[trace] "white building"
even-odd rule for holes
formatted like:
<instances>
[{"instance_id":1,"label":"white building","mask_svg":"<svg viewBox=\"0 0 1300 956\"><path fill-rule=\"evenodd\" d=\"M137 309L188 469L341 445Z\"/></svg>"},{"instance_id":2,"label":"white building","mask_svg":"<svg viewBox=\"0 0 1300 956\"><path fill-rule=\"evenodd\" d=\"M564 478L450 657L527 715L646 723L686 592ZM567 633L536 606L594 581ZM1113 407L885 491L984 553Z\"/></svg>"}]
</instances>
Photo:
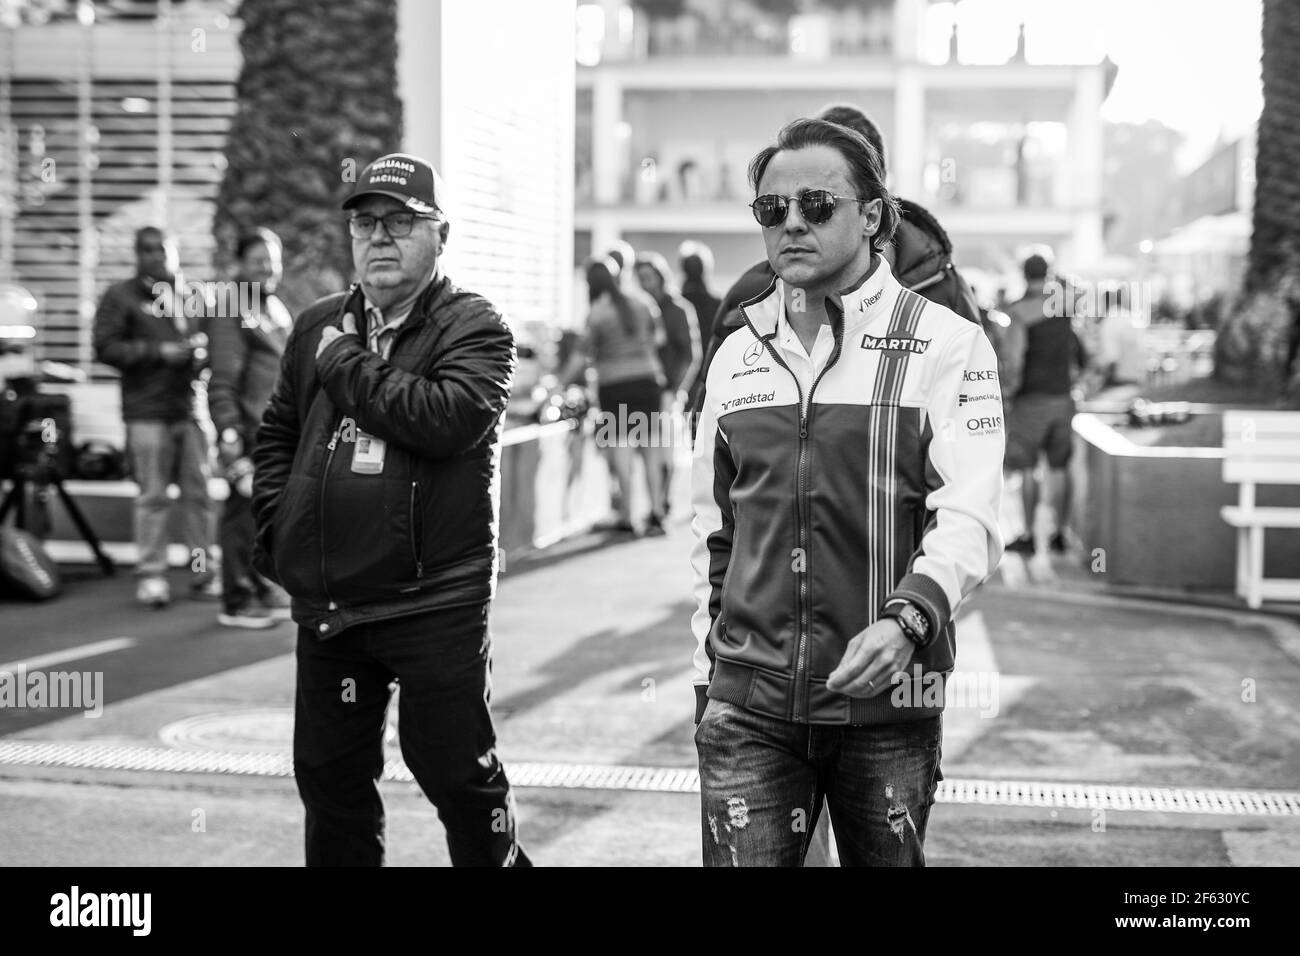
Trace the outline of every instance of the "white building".
<instances>
[{"instance_id":1,"label":"white building","mask_svg":"<svg viewBox=\"0 0 1300 956\"><path fill-rule=\"evenodd\" d=\"M951 235L959 265L1001 272L1013 264L1018 249L1029 242L1050 242L1061 260L1083 268L1103 257L1101 106L1115 74L1111 65L1033 65L1016 53L997 67L934 61L934 10L926 0L865 0L859 3L789 4L803 13L764 13L781 5L733 0L688 0L630 5L619 0L578 5L577 257L604 251L618 238L670 255L686 237L702 239L714 249L722 283L762 256L761 238L746 205L752 197L744 175L749 160L785 123L836 101L859 105L882 129L892 190L929 208Z\"/></svg>"},{"instance_id":2,"label":"white building","mask_svg":"<svg viewBox=\"0 0 1300 956\"><path fill-rule=\"evenodd\" d=\"M134 270L133 234L142 225L163 225L177 235L186 278L213 279L213 204L222 175L240 65L238 3L233 0L65 0L26 5L0 2L0 287L13 284L27 290L38 303L36 356L75 364L106 380L116 373L93 362L90 323L104 288ZM458 283L487 295L520 325L551 324L572 310L574 44L572 0L397 0L399 92L403 101L404 149L432 159L456 200L446 266ZM520 72L534 79L519 85Z\"/></svg>"}]
</instances>

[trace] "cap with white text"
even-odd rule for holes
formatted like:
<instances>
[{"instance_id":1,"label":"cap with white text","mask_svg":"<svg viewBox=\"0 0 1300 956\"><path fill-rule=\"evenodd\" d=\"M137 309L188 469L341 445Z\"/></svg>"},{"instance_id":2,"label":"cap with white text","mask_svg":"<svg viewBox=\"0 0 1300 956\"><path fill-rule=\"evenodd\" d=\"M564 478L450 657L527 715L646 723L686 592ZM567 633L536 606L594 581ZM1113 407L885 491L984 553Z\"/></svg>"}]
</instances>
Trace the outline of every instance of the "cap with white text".
<instances>
[{"instance_id":1,"label":"cap with white text","mask_svg":"<svg viewBox=\"0 0 1300 956\"><path fill-rule=\"evenodd\" d=\"M439 211L437 196L442 190L440 177L429 163L413 155L402 153L391 153L377 159L368 165L361 174L352 193L342 204L343 209L349 209L366 196L381 195L396 199L411 211L430 216Z\"/></svg>"}]
</instances>

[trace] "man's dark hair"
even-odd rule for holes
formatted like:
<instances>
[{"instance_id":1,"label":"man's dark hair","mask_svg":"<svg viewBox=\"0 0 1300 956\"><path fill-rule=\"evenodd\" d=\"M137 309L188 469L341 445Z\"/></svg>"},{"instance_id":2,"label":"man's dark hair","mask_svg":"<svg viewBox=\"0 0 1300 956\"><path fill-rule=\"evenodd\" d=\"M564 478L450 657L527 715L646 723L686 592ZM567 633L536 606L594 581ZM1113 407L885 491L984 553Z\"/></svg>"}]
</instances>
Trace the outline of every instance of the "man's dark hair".
<instances>
[{"instance_id":1,"label":"man's dark hair","mask_svg":"<svg viewBox=\"0 0 1300 956\"><path fill-rule=\"evenodd\" d=\"M822 146L833 148L843 156L849 168L849 178L859 199L867 200L882 199L880 226L871 239L872 252L878 253L889 243L899 223L900 215L897 200L885 188L883 167L879 151L859 132L849 127L825 120L804 118L788 123L778 134L776 143L764 148L753 158L748 169L750 183L756 194L762 178L771 160L780 152Z\"/></svg>"},{"instance_id":2,"label":"man's dark hair","mask_svg":"<svg viewBox=\"0 0 1300 956\"><path fill-rule=\"evenodd\" d=\"M136 230L134 236L134 250L138 252L142 247L146 238L155 237L165 242L168 238L167 234L162 228L155 226L144 226Z\"/></svg>"},{"instance_id":3,"label":"man's dark hair","mask_svg":"<svg viewBox=\"0 0 1300 956\"><path fill-rule=\"evenodd\" d=\"M243 233L239 236L235 250L236 259L242 260L246 253L253 247L260 244L281 252L283 248L282 243L277 234L268 228L259 227Z\"/></svg>"},{"instance_id":4,"label":"man's dark hair","mask_svg":"<svg viewBox=\"0 0 1300 956\"><path fill-rule=\"evenodd\" d=\"M1042 255L1032 254L1025 259L1023 265L1023 277L1028 281L1045 280L1048 274L1049 268L1047 260Z\"/></svg>"},{"instance_id":5,"label":"man's dark hair","mask_svg":"<svg viewBox=\"0 0 1300 956\"><path fill-rule=\"evenodd\" d=\"M888 172L883 139L878 128L861 109L853 105L841 103L826 106L818 113L816 118L848 127L862 134L879 153L882 178Z\"/></svg>"}]
</instances>

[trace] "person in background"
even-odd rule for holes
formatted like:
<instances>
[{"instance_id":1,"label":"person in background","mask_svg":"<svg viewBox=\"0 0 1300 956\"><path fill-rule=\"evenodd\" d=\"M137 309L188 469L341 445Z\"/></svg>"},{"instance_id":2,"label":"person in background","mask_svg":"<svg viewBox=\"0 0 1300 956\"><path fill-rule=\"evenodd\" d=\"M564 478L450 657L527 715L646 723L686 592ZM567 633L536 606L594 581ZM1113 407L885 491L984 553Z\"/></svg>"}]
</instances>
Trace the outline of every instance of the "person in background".
<instances>
[{"instance_id":1,"label":"person in background","mask_svg":"<svg viewBox=\"0 0 1300 956\"><path fill-rule=\"evenodd\" d=\"M186 547L193 556L209 555L207 560L191 563L190 596L197 599L218 599L219 583L211 556L213 507L207 490L210 473L208 438L199 420L201 406L196 401L202 366L197 350L201 316L189 316L177 294L179 265L175 241L160 228L146 226L135 233L136 275L109 287L99 305L94 319L93 338L96 359L119 370L128 453L139 492L134 509L134 538L139 552L136 599L139 603L159 609L170 603L167 551L172 504L166 491L174 479L180 487L178 507Z\"/></svg>"},{"instance_id":2,"label":"person in background","mask_svg":"<svg viewBox=\"0 0 1300 956\"><path fill-rule=\"evenodd\" d=\"M211 318L208 334L212 374L209 384L209 408L218 436L218 459L229 487L220 522L219 540L222 550L222 609L217 618L223 626L256 629L273 626L277 620L289 620L289 601L282 589L258 575L251 566L255 527L251 506L252 462L255 434L274 389L280 362L293 322L290 311L274 293L282 274L282 247L279 238L268 229L258 229L240 236L236 248L239 311L227 309Z\"/></svg>"},{"instance_id":3,"label":"person in background","mask_svg":"<svg viewBox=\"0 0 1300 956\"><path fill-rule=\"evenodd\" d=\"M654 439L665 379L657 351L664 339L662 324L639 299L627 295L618 283L616 265L607 258L589 262L586 272L591 307L585 331L560 379L565 382L577 380L588 365L595 366L600 417L596 435L598 444L611 449L611 460L621 491L615 503L616 517L607 529L627 533L637 532L630 513L634 453L640 456L645 467L651 510L643 531L650 535L663 534L661 450Z\"/></svg>"},{"instance_id":4,"label":"person in background","mask_svg":"<svg viewBox=\"0 0 1300 956\"><path fill-rule=\"evenodd\" d=\"M695 308L675 288L671 271L666 258L657 252L647 251L638 255L635 261L635 271L641 287L656 301L661 313L664 329L664 340L658 351L660 361L666 380L661 411L672 425L671 435L678 435L676 424L687 397L686 386L693 378L701 360L701 352ZM675 446L660 447L662 498L658 510L665 516L669 514Z\"/></svg>"},{"instance_id":5,"label":"person in background","mask_svg":"<svg viewBox=\"0 0 1300 956\"><path fill-rule=\"evenodd\" d=\"M711 285L714 266L713 254L708 246L695 240L687 240L681 244L678 250L679 267L682 273L681 294L694 308L697 322L698 337L702 348L710 340L713 322L722 301L713 293ZM688 390L693 389L694 381L688 384Z\"/></svg>"},{"instance_id":6,"label":"person in background","mask_svg":"<svg viewBox=\"0 0 1300 956\"><path fill-rule=\"evenodd\" d=\"M615 241L604 255L612 269L615 281L625 296L642 304L657 323L661 318L657 303L641 288L634 275L635 251L631 244L621 239ZM624 490L614 461L614 446L608 446L603 448L605 461L609 470L611 511L617 514L624 510ZM623 521L618 519L605 530L622 530Z\"/></svg>"},{"instance_id":7,"label":"person in background","mask_svg":"<svg viewBox=\"0 0 1300 956\"><path fill-rule=\"evenodd\" d=\"M1072 308L1059 307L1064 297L1048 282L1049 264L1045 256L1035 252L1024 260L1023 271L1027 286L1025 295L1007 308L1010 323L1004 341L1005 358L1001 364L1002 392L1009 398L1005 471L1020 473L1024 523L1023 533L1006 546L1006 550L1027 557L1035 554L1034 521L1041 492L1036 474L1040 454L1047 458L1049 494L1055 525L1048 544L1053 552L1065 553L1070 494L1068 468L1073 446L1072 420L1076 409L1072 392L1076 376L1086 365L1086 355L1073 325Z\"/></svg>"},{"instance_id":8,"label":"person in background","mask_svg":"<svg viewBox=\"0 0 1300 956\"><path fill-rule=\"evenodd\" d=\"M1100 343L1099 378L1102 387L1137 384L1143 381L1146 373L1145 360L1137 316L1130 306L1129 289L1124 285L1118 285L1105 290L1101 297L1103 311L1099 332Z\"/></svg>"}]
</instances>

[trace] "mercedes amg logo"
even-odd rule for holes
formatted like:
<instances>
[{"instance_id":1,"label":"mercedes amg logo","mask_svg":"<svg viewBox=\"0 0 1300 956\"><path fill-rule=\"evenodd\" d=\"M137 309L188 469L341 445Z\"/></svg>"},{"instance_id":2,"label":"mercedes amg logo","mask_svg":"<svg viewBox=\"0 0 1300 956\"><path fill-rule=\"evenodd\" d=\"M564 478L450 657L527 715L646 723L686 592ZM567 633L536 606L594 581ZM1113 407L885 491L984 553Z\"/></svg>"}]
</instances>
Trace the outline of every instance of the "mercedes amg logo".
<instances>
[{"instance_id":1,"label":"mercedes amg logo","mask_svg":"<svg viewBox=\"0 0 1300 956\"><path fill-rule=\"evenodd\" d=\"M760 340L751 344L743 355L743 361L746 366L752 366L757 362L764 351L764 343Z\"/></svg>"}]
</instances>

